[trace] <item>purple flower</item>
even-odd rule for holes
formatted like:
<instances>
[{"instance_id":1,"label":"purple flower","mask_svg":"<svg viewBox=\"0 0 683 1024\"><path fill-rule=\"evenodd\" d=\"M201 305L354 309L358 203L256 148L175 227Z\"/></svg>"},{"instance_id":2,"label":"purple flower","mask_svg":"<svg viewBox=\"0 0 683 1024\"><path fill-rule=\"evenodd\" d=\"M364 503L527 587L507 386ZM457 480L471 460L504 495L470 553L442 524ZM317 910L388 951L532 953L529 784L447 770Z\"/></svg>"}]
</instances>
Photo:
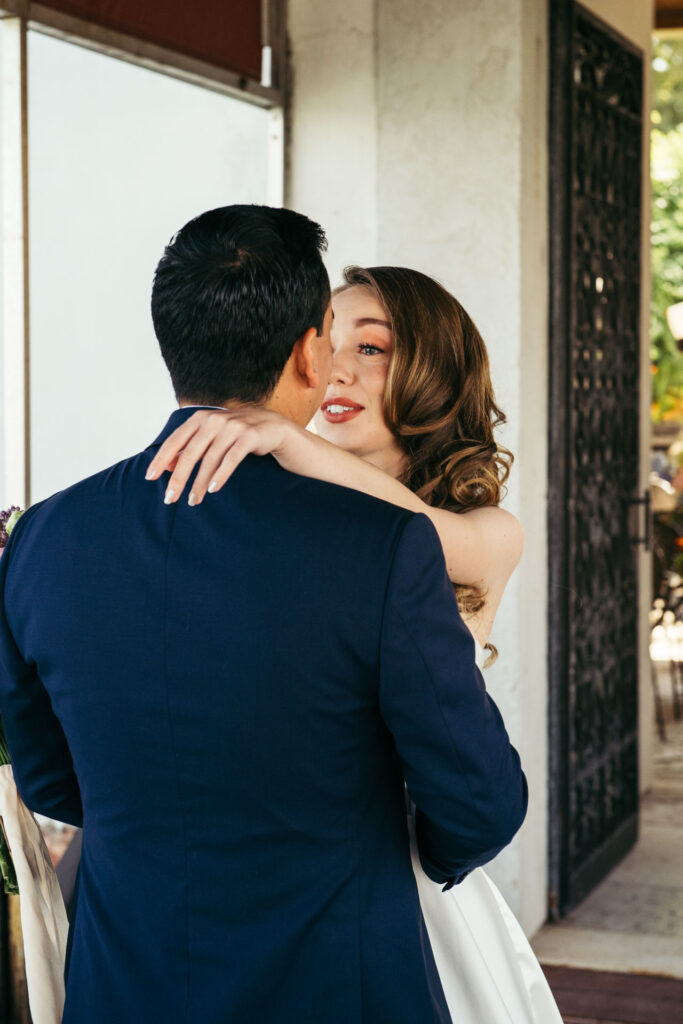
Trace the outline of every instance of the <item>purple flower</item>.
<instances>
[{"instance_id":1,"label":"purple flower","mask_svg":"<svg viewBox=\"0 0 683 1024\"><path fill-rule=\"evenodd\" d=\"M22 512L19 506L12 506L4 511L0 512L0 548L4 547L7 543L11 531Z\"/></svg>"}]
</instances>

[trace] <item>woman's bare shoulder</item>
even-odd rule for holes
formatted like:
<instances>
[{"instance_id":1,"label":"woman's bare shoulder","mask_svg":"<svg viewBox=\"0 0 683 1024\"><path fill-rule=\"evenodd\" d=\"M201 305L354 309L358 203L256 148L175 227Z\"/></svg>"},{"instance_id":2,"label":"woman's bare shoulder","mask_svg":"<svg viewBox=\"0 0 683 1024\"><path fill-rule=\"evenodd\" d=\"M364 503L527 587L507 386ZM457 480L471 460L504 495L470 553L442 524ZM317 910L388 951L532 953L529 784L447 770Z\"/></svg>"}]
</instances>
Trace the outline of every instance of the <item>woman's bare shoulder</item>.
<instances>
[{"instance_id":1,"label":"woman's bare shoulder","mask_svg":"<svg viewBox=\"0 0 683 1024\"><path fill-rule=\"evenodd\" d=\"M477 537L475 543L482 558L484 605L467 623L482 648L486 645L505 590L522 556L525 539L524 531L520 521L511 513L494 505L462 513L462 518L468 519L473 525L472 533Z\"/></svg>"},{"instance_id":2,"label":"woman's bare shoulder","mask_svg":"<svg viewBox=\"0 0 683 1024\"><path fill-rule=\"evenodd\" d=\"M484 521L489 520L492 522L516 524L521 528L521 524L515 515L499 505L484 505L459 514L471 518L476 518Z\"/></svg>"},{"instance_id":3,"label":"woman's bare shoulder","mask_svg":"<svg viewBox=\"0 0 683 1024\"><path fill-rule=\"evenodd\" d=\"M494 506L488 506L462 513L440 509L427 509L426 513L432 520L440 537L450 578L454 582L488 588L494 581L505 583L520 559L524 544L524 534L520 523L511 513Z\"/></svg>"},{"instance_id":4,"label":"woman's bare shoulder","mask_svg":"<svg viewBox=\"0 0 683 1024\"><path fill-rule=\"evenodd\" d=\"M473 526L498 550L505 548L516 564L521 556L524 548L525 538L524 530L521 523L514 514L498 506L485 506L461 514Z\"/></svg>"}]
</instances>

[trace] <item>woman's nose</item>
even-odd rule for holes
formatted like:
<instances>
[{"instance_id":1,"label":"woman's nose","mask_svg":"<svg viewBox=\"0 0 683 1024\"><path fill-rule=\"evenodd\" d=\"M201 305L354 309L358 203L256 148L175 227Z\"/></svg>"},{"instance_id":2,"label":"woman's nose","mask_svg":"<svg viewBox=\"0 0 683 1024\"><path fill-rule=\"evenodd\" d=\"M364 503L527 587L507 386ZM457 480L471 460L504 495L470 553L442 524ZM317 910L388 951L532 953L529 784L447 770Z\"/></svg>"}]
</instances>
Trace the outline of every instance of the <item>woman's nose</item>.
<instances>
[{"instance_id":1,"label":"woman's nose","mask_svg":"<svg viewBox=\"0 0 683 1024\"><path fill-rule=\"evenodd\" d=\"M338 352L333 353L332 366L330 376L330 384L340 383L345 384L351 383L353 379L353 372L347 357L346 359L342 353Z\"/></svg>"}]
</instances>

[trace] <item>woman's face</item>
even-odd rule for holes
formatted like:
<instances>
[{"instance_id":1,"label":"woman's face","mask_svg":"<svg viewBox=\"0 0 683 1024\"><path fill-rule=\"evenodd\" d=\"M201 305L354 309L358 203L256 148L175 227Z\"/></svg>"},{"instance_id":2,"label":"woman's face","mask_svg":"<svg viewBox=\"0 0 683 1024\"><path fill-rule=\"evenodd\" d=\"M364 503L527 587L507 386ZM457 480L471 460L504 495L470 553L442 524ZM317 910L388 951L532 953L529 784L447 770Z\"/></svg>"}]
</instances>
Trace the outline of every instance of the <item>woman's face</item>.
<instances>
[{"instance_id":1,"label":"woman's face","mask_svg":"<svg viewBox=\"0 0 683 1024\"><path fill-rule=\"evenodd\" d=\"M354 285L332 298L334 317L331 334L333 358L330 381L323 403L315 418L315 427L320 436L395 475L400 473L404 457L396 439L386 425L383 413L383 398L393 345L392 334L385 310L371 289Z\"/></svg>"}]
</instances>

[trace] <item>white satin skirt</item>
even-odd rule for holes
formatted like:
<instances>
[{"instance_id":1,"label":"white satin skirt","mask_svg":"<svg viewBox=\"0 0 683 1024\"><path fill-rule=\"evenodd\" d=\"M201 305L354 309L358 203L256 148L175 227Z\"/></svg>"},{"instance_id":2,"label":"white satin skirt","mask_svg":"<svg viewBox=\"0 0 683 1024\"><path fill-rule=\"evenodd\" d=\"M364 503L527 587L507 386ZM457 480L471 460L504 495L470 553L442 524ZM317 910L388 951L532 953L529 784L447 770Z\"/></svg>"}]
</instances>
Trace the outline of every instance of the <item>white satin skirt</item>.
<instances>
[{"instance_id":1,"label":"white satin skirt","mask_svg":"<svg viewBox=\"0 0 683 1024\"><path fill-rule=\"evenodd\" d=\"M33 1024L58 1024L62 1019L65 998L64 971L68 929L68 922L63 900L53 865L39 826L17 792L11 765L0 765L0 817L14 865L19 891L20 910L29 1005Z\"/></svg>"},{"instance_id":2,"label":"white satin skirt","mask_svg":"<svg viewBox=\"0 0 683 1024\"><path fill-rule=\"evenodd\" d=\"M500 893L482 868L475 869L462 883L443 893L441 885L430 880L423 871L419 859L414 833L411 826L411 855L422 911L447 1004L454 1024L562 1024L562 1019L542 970L521 927Z\"/></svg>"}]
</instances>

